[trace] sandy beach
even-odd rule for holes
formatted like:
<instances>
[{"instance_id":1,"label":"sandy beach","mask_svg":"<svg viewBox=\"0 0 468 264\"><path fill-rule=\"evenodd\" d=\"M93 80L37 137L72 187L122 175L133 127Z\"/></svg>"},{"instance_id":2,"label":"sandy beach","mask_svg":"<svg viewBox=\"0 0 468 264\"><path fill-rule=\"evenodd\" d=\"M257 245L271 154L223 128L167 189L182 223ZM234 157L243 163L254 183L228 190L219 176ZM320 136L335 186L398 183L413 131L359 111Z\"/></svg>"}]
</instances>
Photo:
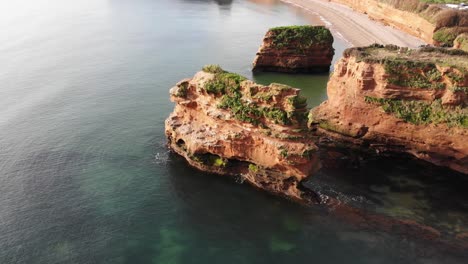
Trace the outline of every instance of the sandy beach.
<instances>
[{"instance_id":1,"label":"sandy beach","mask_svg":"<svg viewBox=\"0 0 468 264\"><path fill-rule=\"evenodd\" d=\"M311 13L320 17L322 23L331 29L335 36L341 37L351 46L363 46L375 43L388 44L394 44L400 46L417 47L426 43L422 40L399 30L368 18L367 15L357 12L347 6L325 0L281 0L281 1L303 9Z\"/></svg>"}]
</instances>

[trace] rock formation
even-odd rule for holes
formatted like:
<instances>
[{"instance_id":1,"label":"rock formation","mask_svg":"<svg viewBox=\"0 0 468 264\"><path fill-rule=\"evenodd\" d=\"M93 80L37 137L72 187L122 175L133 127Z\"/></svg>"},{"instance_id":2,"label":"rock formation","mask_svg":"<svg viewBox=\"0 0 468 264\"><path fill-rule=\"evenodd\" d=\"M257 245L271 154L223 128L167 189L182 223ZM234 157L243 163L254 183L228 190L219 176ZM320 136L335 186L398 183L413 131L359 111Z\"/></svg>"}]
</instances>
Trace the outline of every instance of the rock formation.
<instances>
[{"instance_id":1,"label":"rock formation","mask_svg":"<svg viewBox=\"0 0 468 264\"><path fill-rule=\"evenodd\" d=\"M253 71L267 71L297 73L324 72L329 71L334 52L333 45L333 37L328 29L322 26L289 26L287 27L279 27L270 29L265 36L262 44L253 63Z\"/></svg>"},{"instance_id":2,"label":"rock formation","mask_svg":"<svg viewBox=\"0 0 468 264\"><path fill-rule=\"evenodd\" d=\"M468 173L468 54L460 50L452 50L440 48L424 48L417 50L411 50L390 45L386 46L375 45L363 48L352 48L345 51L344 56L335 66L335 70L327 86L328 100L309 112L309 127L322 136L329 137L339 142L351 142L363 148L370 148L378 151L405 152L435 164L448 167L463 173Z\"/></svg>"},{"instance_id":3,"label":"rock formation","mask_svg":"<svg viewBox=\"0 0 468 264\"><path fill-rule=\"evenodd\" d=\"M166 121L166 134L171 148L186 159L190 165L204 171L237 177L241 182L245 181L258 188L302 202L313 202L315 198L313 193L302 188L300 183L320 167L316 152L317 148L307 134L307 100L299 95L300 90L279 84L272 84L268 86L259 85L236 74L226 72L217 66L206 66L192 78L183 80L170 90L171 100L176 103L174 111Z\"/></svg>"}]
</instances>

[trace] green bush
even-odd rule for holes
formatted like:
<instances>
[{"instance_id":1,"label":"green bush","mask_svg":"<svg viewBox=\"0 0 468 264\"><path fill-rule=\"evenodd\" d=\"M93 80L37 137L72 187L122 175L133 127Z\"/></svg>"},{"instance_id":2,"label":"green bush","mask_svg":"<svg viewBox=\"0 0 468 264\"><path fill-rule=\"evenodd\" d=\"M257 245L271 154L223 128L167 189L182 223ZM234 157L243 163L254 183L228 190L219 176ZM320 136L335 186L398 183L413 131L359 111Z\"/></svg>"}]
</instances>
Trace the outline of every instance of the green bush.
<instances>
[{"instance_id":1,"label":"green bush","mask_svg":"<svg viewBox=\"0 0 468 264\"><path fill-rule=\"evenodd\" d=\"M256 173L259 171L259 167L257 165L253 164L249 164L248 168L249 170L250 171Z\"/></svg>"},{"instance_id":2,"label":"green bush","mask_svg":"<svg viewBox=\"0 0 468 264\"><path fill-rule=\"evenodd\" d=\"M227 166L228 162L228 160L221 157L217 155L209 153L199 154L198 153L191 156L192 160L203 164L208 166L223 167Z\"/></svg>"},{"instance_id":3,"label":"green bush","mask_svg":"<svg viewBox=\"0 0 468 264\"><path fill-rule=\"evenodd\" d=\"M224 73L225 72L219 65L215 65L211 64L210 65L206 65L201 69L205 72L216 74L220 73Z\"/></svg>"},{"instance_id":4,"label":"green bush","mask_svg":"<svg viewBox=\"0 0 468 264\"><path fill-rule=\"evenodd\" d=\"M176 94L175 95L175 96L180 97L186 97L187 95L189 83L187 82L183 82L182 84L178 85L178 89Z\"/></svg>"},{"instance_id":5,"label":"green bush","mask_svg":"<svg viewBox=\"0 0 468 264\"><path fill-rule=\"evenodd\" d=\"M293 97L289 97L288 100L291 105L296 109L299 109L307 107L307 98L302 96L295 96Z\"/></svg>"},{"instance_id":6,"label":"green bush","mask_svg":"<svg viewBox=\"0 0 468 264\"><path fill-rule=\"evenodd\" d=\"M273 121L275 124L288 125L291 123L290 119L288 118L288 114L284 110L277 108L265 108L264 111L264 116L269 119Z\"/></svg>"},{"instance_id":7,"label":"green bush","mask_svg":"<svg viewBox=\"0 0 468 264\"><path fill-rule=\"evenodd\" d=\"M456 32L455 32L449 28L442 28L435 32L433 36L433 39L440 43L442 43L443 46L452 46L454 41L455 40L457 36Z\"/></svg>"},{"instance_id":8,"label":"green bush","mask_svg":"<svg viewBox=\"0 0 468 264\"><path fill-rule=\"evenodd\" d=\"M221 95L227 92L231 93L237 93L240 88L240 83L247 79L240 75L234 73L224 72L215 74L214 78L205 84L204 88L208 93L217 95Z\"/></svg>"}]
</instances>

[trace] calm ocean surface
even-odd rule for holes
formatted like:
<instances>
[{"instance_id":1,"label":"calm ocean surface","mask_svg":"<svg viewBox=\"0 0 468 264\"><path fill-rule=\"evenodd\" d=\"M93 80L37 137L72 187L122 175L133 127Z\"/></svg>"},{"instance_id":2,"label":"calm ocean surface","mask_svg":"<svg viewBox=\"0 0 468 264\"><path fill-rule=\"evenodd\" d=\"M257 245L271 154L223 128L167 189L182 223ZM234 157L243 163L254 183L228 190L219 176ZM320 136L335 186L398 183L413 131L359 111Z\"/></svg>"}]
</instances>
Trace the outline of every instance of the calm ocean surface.
<instances>
[{"instance_id":1,"label":"calm ocean surface","mask_svg":"<svg viewBox=\"0 0 468 264\"><path fill-rule=\"evenodd\" d=\"M303 89L311 107L325 100L327 76L264 74L251 76L251 63L267 29L274 26L312 23L319 20L297 9L272 0L30 0L0 1L0 263L236 263L466 263L468 253L452 248L456 236L468 236L468 209L467 180L459 175L404 159L358 159L360 165L344 160L331 161L338 166L325 166L309 183L315 190L359 210L359 215L377 214L386 219L403 219L435 228L441 232L445 246L416 235L408 235L396 225L391 233L377 222L357 223L354 217L337 213L330 207L305 208L236 183L233 179L206 174L189 168L184 160L168 151L164 134L164 121L173 108L167 91L179 80L191 76L205 64L217 64L262 83L283 82ZM345 47L344 41L335 38L336 60Z\"/></svg>"}]
</instances>

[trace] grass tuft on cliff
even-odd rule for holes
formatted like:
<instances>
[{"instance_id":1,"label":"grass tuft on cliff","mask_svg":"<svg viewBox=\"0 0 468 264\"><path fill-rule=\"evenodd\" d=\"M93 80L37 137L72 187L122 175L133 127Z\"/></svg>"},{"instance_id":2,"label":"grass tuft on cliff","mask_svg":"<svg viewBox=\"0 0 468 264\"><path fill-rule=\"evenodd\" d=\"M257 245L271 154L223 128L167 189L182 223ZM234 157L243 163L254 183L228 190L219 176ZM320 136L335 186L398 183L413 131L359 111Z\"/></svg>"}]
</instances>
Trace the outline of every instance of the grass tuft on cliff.
<instances>
[{"instance_id":1,"label":"grass tuft on cliff","mask_svg":"<svg viewBox=\"0 0 468 264\"><path fill-rule=\"evenodd\" d=\"M209 73L217 74L220 73L224 73L225 71L220 67L222 66L218 65L211 64L209 65L205 65L202 69L202 71Z\"/></svg>"},{"instance_id":2,"label":"grass tuft on cliff","mask_svg":"<svg viewBox=\"0 0 468 264\"><path fill-rule=\"evenodd\" d=\"M398 118L402 119L407 122L412 123L417 125L422 124L445 124L449 126L456 126L464 128L468 128L468 109L459 106L454 108L449 108L442 105L441 100L435 100L430 103L422 101L412 101L380 98L379 98L365 96L365 102L380 105L385 112L394 115Z\"/></svg>"},{"instance_id":3,"label":"grass tuft on cliff","mask_svg":"<svg viewBox=\"0 0 468 264\"><path fill-rule=\"evenodd\" d=\"M273 39L273 45L277 48L281 48L286 47L294 43L296 47L300 49L306 49L316 44L328 44L333 42L333 37L330 31L326 27L322 26L316 26L305 25L301 26L285 26L272 28L269 30Z\"/></svg>"},{"instance_id":4,"label":"grass tuft on cliff","mask_svg":"<svg viewBox=\"0 0 468 264\"><path fill-rule=\"evenodd\" d=\"M468 52L468 33L464 33L464 34L459 35L455 40L454 46L458 47L457 48L466 52Z\"/></svg>"},{"instance_id":5,"label":"grass tuft on cliff","mask_svg":"<svg viewBox=\"0 0 468 264\"><path fill-rule=\"evenodd\" d=\"M227 92L231 93L235 93L240 87L241 82L248 79L247 78L238 74L232 73L225 71L218 65L207 65L202 68L202 71L215 74L214 78L206 84L204 88L208 93L218 95L222 95L227 93Z\"/></svg>"}]
</instances>

